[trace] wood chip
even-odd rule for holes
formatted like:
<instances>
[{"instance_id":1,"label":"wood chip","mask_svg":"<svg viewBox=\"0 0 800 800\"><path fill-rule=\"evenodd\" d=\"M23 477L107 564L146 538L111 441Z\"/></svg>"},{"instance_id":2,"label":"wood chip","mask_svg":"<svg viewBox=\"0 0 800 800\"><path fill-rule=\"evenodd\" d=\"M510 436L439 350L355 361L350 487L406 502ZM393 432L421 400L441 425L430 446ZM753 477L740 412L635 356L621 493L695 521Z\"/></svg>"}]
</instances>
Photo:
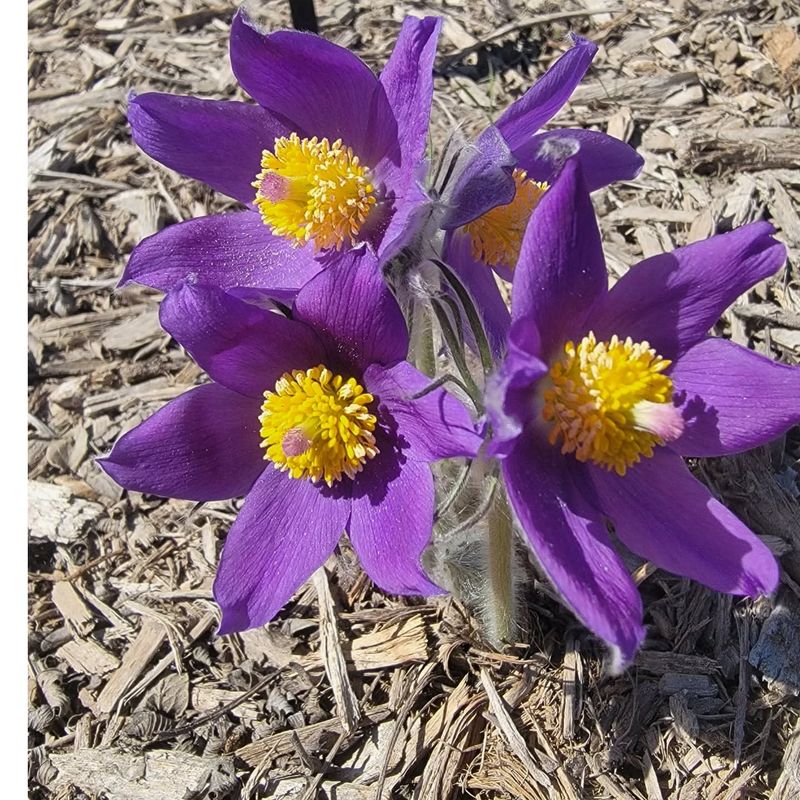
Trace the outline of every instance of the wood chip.
<instances>
[{"instance_id":1,"label":"wood chip","mask_svg":"<svg viewBox=\"0 0 800 800\"><path fill-rule=\"evenodd\" d=\"M89 794L96 795L105 794L114 800L176 800L176 786L182 793L197 783L209 767L205 758L180 751L150 750L138 756L112 748L105 750L95 749L63 754L54 754L50 757L59 774L54 786L64 788L74 786Z\"/></svg>"},{"instance_id":2,"label":"wood chip","mask_svg":"<svg viewBox=\"0 0 800 800\"><path fill-rule=\"evenodd\" d=\"M663 675L674 672L697 674L713 674L718 666L716 660L702 656L694 656L682 653L650 651L641 651L636 655L635 664L641 670L657 675Z\"/></svg>"},{"instance_id":3,"label":"wood chip","mask_svg":"<svg viewBox=\"0 0 800 800\"><path fill-rule=\"evenodd\" d=\"M782 72L789 73L796 64L800 63L800 40L796 28L783 24L765 33L764 40L767 51L777 64Z\"/></svg>"},{"instance_id":4,"label":"wood chip","mask_svg":"<svg viewBox=\"0 0 800 800\"><path fill-rule=\"evenodd\" d=\"M82 535L86 527L97 520L103 513L103 507L95 503L75 497L74 493L66 487L35 481L28 481L28 521L29 535L35 539L44 539L54 542L65 544L78 540Z\"/></svg>"},{"instance_id":5,"label":"wood chip","mask_svg":"<svg viewBox=\"0 0 800 800\"><path fill-rule=\"evenodd\" d=\"M70 582L63 580L55 583L52 592L52 599L67 624L79 635L87 635L95 625L95 620L91 611Z\"/></svg>"},{"instance_id":6,"label":"wood chip","mask_svg":"<svg viewBox=\"0 0 800 800\"><path fill-rule=\"evenodd\" d=\"M482 669L480 677L482 685L487 695L490 709L493 716L492 720L502 734L512 752L517 756L527 769L532 779L545 788L551 789L553 785L550 777L537 766L523 738L514 724L487 671Z\"/></svg>"},{"instance_id":7,"label":"wood chip","mask_svg":"<svg viewBox=\"0 0 800 800\"><path fill-rule=\"evenodd\" d=\"M770 684L776 683L789 694L800 695L800 653L795 645L800 638L800 602L790 591L782 591L778 602L764 624L758 639L748 656L749 663L760 672Z\"/></svg>"},{"instance_id":8,"label":"wood chip","mask_svg":"<svg viewBox=\"0 0 800 800\"><path fill-rule=\"evenodd\" d=\"M312 580L318 597L320 613L320 627L321 655L326 674L331 684L337 708L344 732L349 735L356 729L360 716L358 701L353 691L347 671L347 665L340 642L333 601L328 584L327 575L323 566L315 572Z\"/></svg>"},{"instance_id":9,"label":"wood chip","mask_svg":"<svg viewBox=\"0 0 800 800\"><path fill-rule=\"evenodd\" d=\"M255 767L268 754L273 758L293 752L297 748L295 743L298 739L306 750L313 753L324 749L335 741L341 729L340 721L336 718L294 729L283 731L253 742L237 750L235 755ZM391 712L387 706L378 706L362 716L360 721L362 725L378 724L389 717Z\"/></svg>"},{"instance_id":10,"label":"wood chip","mask_svg":"<svg viewBox=\"0 0 800 800\"><path fill-rule=\"evenodd\" d=\"M783 755L781 772L776 782L774 790L770 796L770 800L795 800L800 794L800 720L798 720L792 733L789 737L786 748Z\"/></svg>"},{"instance_id":11,"label":"wood chip","mask_svg":"<svg viewBox=\"0 0 800 800\"><path fill-rule=\"evenodd\" d=\"M97 699L97 708L100 713L110 713L114 711L119 701L125 693L139 677L151 659L166 640L166 631L163 625L149 618L144 618L138 635L124 655L121 664L107 682Z\"/></svg>"},{"instance_id":12,"label":"wood chip","mask_svg":"<svg viewBox=\"0 0 800 800\"><path fill-rule=\"evenodd\" d=\"M661 678L658 684L659 691L668 696L679 692L689 693L696 696L717 696L718 688L715 682L707 675L690 675L678 673L665 673Z\"/></svg>"},{"instance_id":13,"label":"wood chip","mask_svg":"<svg viewBox=\"0 0 800 800\"><path fill-rule=\"evenodd\" d=\"M119 659L92 639L74 639L56 651L56 655L64 660L78 673L101 676L119 667Z\"/></svg>"}]
</instances>

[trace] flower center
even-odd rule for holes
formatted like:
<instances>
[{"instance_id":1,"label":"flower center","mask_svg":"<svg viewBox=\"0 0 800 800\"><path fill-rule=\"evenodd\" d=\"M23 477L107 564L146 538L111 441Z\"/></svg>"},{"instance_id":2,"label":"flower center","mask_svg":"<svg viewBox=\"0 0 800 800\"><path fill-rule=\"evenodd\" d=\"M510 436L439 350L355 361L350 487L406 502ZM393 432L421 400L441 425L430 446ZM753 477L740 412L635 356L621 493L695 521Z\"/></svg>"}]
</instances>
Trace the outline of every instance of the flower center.
<instances>
[{"instance_id":1,"label":"flower center","mask_svg":"<svg viewBox=\"0 0 800 800\"><path fill-rule=\"evenodd\" d=\"M267 390L260 417L262 442L260 446L266 448L265 457L282 471L288 471L292 478L307 478L313 482L323 480L330 486L344 475L353 478L367 461L378 454L373 433L377 418L367 410L373 399L353 378L345 379L320 365L311 369L284 374L276 383L274 392Z\"/></svg>"},{"instance_id":2,"label":"flower center","mask_svg":"<svg viewBox=\"0 0 800 800\"><path fill-rule=\"evenodd\" d=\"M621 475L641 458L653 456L653 447L675 439L682 433L683 423L680 412L672 403L673 384L670 378L663 373L672 363L660 357L648 342L634 343L630 338L620 341L616 335L606 342L598 342L591 331L576 345L570 341L564 347L564 355L553 363L549 371L549 386L544 390L542 415L545 421L552 424L549 434L550 444L562 440L562 453L573 453L580 462L589 461Z\"/></svg>"},{"instance_id":3,"label":"flower center","mask_svg":"<svg viewBox=\"0 0 800 800\"><path fill-rule=\"evenodd\" d=\"M377 201L369 170L360 163L358 157L338 139L332 144L325 138L301 139L296 133L276 139L273 151L263 150L260 171L252 185L257 190L255 200L264 222L277 235L291 239L298 246L312 239L316 250L349 246L358 234L370 211Z\"/></svg>"},{"instance_id":4,"label":"flower center","mask_svg":"<svg viewBox=\"0 0 800 800\"><path fill-rule=\"evenodd\" d=\"M531 215L544 193L550 187L547 183L528 180L526 172L516 168L513 173L516 190L513 200L508 204L496 207L464 226L464 230L471 237L472 257L493 267L502 266L513 269L518 260L524 233Z\"/></svg>"}]
</instances>

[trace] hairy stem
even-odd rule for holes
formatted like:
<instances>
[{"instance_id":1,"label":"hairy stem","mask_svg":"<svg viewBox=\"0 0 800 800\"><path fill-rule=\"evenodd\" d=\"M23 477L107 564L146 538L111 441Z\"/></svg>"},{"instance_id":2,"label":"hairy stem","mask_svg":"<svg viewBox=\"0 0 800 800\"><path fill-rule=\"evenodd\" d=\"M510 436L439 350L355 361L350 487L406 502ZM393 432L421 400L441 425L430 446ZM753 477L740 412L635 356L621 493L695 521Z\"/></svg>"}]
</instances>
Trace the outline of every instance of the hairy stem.
<instances>
[{"instance_id":1,"label":"hairy stem","mask_svg":"<svg viewBox=\"0 0 800 800\"><path fill-rule=\"evenodd\" d=\"M441 501L435 510L434 517L435 521L441 519L444 514L448 511L458 496L460 495L467 483L472 465L475 462L469 461L467 466L462 468L460 473L445 497Z\"/></svg>"},{"instance_id":2,"label":"hairy stem","mask_svg":"<svg viewBox=\"0 0 800 800\"><path fill-rule=\"evenodd\" d=\"M431 316L425 304L414 301L412 315L410 351L414 364L420 371L429 376L434 376L436 371L436 358L433 337L433 328Z\"/></svg>"},{"instance_id":3,"label":"hairy stem","mask_svg":"<svg viewBox=\"0 0 800 800\"><path fill-rule=\"evenodd\" d=\"M483 413L483 406L481 392L474 380L468 368L464 354L457 336L442 304L437 299L432 299L431 304L441 331L450 352L451 357L469 393L469 396L479 413Z\"/></svg>"},{"instance_id":4,"label":"hairy stem","mask_svg":"<svg viewBox=\"0 0 800 800\"><path fill-rule=\"evenodd\" d=\"M475 305L470 295L453 270L440 260L432 258L432 262L436 265L458 297L474 336L485 375L489 375L494 369L494 362L486 333Z\"/></svg>"},{"instance_id":5,"label":"hairy stem","mask_svg":"<svg viewBox=\"0 0 800 800\"><path fill-rule=\"evenodd\" d=\"M452 383L456 385L469 397L469 392L464 383L456 376L448 373L439 376L424 388L413 394L408 396L408 400L416 400L429 394L447 383Z\"/></svg>"},{"instance_id":6,"label":"hairy stem","mask_svg":"<svg viewBox=\"0 0 800 800\"><path fill-rule=\"evenodd\" d=\"M494 499L489 512L488 569L487 595L485 599L485 612L486 632L490 641L495 647L500 648L514 641L515 619L515 598L513 572L513 539L511 515L504 489L501 482L494 494Z\"/></svg>"}]
</instances>

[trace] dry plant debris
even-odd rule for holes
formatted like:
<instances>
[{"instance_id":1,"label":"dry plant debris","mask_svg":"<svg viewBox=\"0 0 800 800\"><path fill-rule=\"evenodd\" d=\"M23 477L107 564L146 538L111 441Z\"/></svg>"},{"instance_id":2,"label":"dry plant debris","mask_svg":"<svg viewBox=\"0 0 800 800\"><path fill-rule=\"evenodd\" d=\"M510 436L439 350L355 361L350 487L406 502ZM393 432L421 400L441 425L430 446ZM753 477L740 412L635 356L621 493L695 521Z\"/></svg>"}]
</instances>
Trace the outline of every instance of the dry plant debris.
<instances>
[{"instance_id":1,"label":"dry plant debris","mask_svg":"<svg viewBox=\"0 0 800 800\"><path fill-rule=\"evenodd\" d=\"M229 98L238 91L226 56L232 5L184 0L30 0L29 7L30 212L29 455L29 772L32 797L85 798L421 798L636 798L640 800L787 800L800 796L800 516L797 475L798 431L762 451L696 464L698 473L783 559L783 585L775 601L737 601L631 561L645 599L649 638L634 667L618 679L603 677L597 646L539 583L529 588L530 628L521 645L501 655L482 644L468 612L452 601L416 602L382 596L361 574L349 550L342 549L269 627L218 639L210 587L223 536L236 510L231 503L190 504L125 493L92 464L120 433L199 380L199 371L157 325L157 294L144 289L113 289L133 244L166 224L224 209L229 203L202 186L161 168L133 146L125 120L126 95L151 90ZM320 31L376 66L384 62L404 14L441 14L445 21L439 55L432 141L439 147L456 124L468 137L531 83L559 53L570 28L602 45L593 67L557 123L601 128L636 145L647 159L642 177L595 194L610 267L618 275L637 260L766 215L791 253L787 271L742 297L717 332L788 363L800 362L800 133L800 5L786 0L732 4L716 0L630 0L374 2L317 1ZM252 2L252 13L271 30L290 25L287 2Z\"/></svg>"}]
</instances>

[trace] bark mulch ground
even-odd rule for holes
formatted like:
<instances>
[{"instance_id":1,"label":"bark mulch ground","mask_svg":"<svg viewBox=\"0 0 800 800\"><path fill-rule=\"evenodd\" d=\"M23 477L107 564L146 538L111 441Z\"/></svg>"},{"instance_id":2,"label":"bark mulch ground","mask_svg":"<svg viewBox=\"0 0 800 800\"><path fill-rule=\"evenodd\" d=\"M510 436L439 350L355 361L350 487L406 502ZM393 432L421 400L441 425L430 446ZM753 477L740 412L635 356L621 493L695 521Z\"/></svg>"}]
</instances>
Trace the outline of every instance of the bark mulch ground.
<instances>
[{"instance_id":1,"label":"bark mulch ground","mask_svg":"<svg viewBox=\"0 0 800 800\"><path fill-rule=\"evenodd\" d=\"M219 638L210 587L225 533L237 512L236 502L193 505L123 492L92 463L124 431L200 380L201 372L157 324L158 294L138 288L114 290L128 253L138 240L173 222L232 207L230 201L153 163L133 146L125 116L127 93L157 90L219 98L239 96L226 53L232 5L185 0L30 0L29 7L30 193L29 232L29 770L32 798L182 798L426 798L723 800L800 797L800 520L797 429L761 451L691 465L713 490L781 556L783 579L776 597L755 602L726 597L632 560L645 604L648 639L633 668L617 679L603 675L601 649L536 579L523 589L530 612L525 642L501 654L484 644L470 611L449 598L426 602L386 597L370 585L346 545L297 595L271 626ZM385 62L404 14L439 13L446 19L438 58L432 141L438 148L456 125L469 137L521 92L563 51L568 29L586 35L602 46L591 71L556 123L600 128L636 146L647 160L641 177L595 194L610 268L618 277L635 261L763 216L774 222L791 255L786 269L739 300L716 332L787 363L800 362L800 132L800 5L778 0L750 3L633 0L366 2L318 2L320 31L378 68ZM259 2L251 10L270 30L290 25L288 2Z\"/></svg>"}]
</instances>

